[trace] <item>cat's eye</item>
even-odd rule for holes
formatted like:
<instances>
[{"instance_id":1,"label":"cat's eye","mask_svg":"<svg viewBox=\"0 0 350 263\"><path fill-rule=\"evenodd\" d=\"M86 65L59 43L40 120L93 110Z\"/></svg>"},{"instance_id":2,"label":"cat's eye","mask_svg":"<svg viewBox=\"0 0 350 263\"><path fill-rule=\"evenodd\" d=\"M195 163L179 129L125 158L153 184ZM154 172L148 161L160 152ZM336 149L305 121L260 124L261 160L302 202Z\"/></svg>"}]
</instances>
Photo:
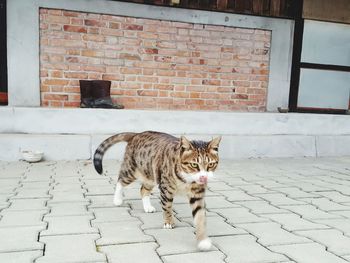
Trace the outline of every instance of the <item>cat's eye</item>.
<instances>
[{"instance_id":1,"label":"cat's eye","mask_svg":"<svg viewBox=\"0 0 350 263\"><path fill-rule=\"evenodd\" d=\"M214 167L216 163L215 162L211 162L209 163L208 164L208 168L213 168Z\"/></svg>"},{"instance_id":2,"label":"cat's eye","mask_svg":"<svg viewBox=\"0 0 350 263\"><path fill-rule=\"evenodd\" d=\"M196 163L190 163L191 167L194 168L198 168L198 164Z\"/></svg>"}]
</instances>

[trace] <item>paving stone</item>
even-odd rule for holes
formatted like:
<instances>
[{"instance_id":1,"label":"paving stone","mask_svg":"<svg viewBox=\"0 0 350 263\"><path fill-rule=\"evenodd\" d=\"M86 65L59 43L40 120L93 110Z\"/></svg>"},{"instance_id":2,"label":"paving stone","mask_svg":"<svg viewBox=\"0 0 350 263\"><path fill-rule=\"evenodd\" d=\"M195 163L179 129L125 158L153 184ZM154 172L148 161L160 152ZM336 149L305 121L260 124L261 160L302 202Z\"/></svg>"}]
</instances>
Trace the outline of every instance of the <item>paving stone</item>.
<instances>
[{"instance_id":1,"label":"paving stone","mask_svg":"<svg viewBox=\"0 0 350 263\"><path fill-rule=\"evenodd\" d=\"M44 245L38 241L39 232L46 227L40 226L28 226L26 227L12 227L0 228L0 252L14 252L18 251L37 250L42 250L44 247Z\"/></svg>"},{"instance_id":2,"label":"paving stone","mask_svg":"<svg viewBox=\"0 0 350 263\"><path fill-rule=\"evenodd\" d=\"M275 190L286 195L290 198L297 198L295 199L302 198L308 198L319 197L319 195L314 194L303 191L296 187L285 187L283 188L277 188L273 190Z\"/></svg>"},{"instance_id":3,"label":"paving stone","mask_svg":"<svg viewBox=\"0 0 350 263\"><path fill-rule=\"evenodd\" d=\"M87 192L87 190L83 188L81 184L66 184L57 183L54 187L54 189L50 191L50 194L55 195L55 194L60 192L69 193L82 193L82 194Z\"/></svg>"},{"instance_id":4,"label":"paving stone","mask_svg":"<svg viewBox=\"0 0 350 263\"><path fill-rule=\"evenodd\" d=\"M46 190L50 189L54 186L52 182L50 181L42 181L40 182L22 182L21 184L21 188L19 189L46 189Z\"/></svg>"},{"instance_id":5,"label":"paving stone","mask_svg":"<svg viewBox=\"0 0 350 263\"><path fill-rule=\"evenodd\" d=\"M272 193L276 191L272 190L263 187L263 186L256 184L251 184L253 185L248 185L238 186L238 188L239 188L247 193L251 195L257 194Z\"/></svg>"},{"instance_id":6,"label":"paving stone","mask_svg":"<svg viewBox=\"0 0 350 263\"><path fill-rule=\"evenodd\" d=\"M258 238L259 243L265 246L278 245L287 244L304 243L308 243L313 242L306 238L298 236L281 228L281 225L273 222L264 222L262 223L239 224L237 226L244 229Z\"/></svg>"},{"instance_id":7,"label":"paving stone","mask_svg":"<svg viewBox=\"0 0 350 263\"><path fill-rule=\"evenodd\" d=\"M349 210L350 212L350 206L339 204L326 198L309 198L307 199L303 199L303 201L305 201L315 206L324 211L330 211L345 210Z\"/></svg>"},{"instance_id":8,"label":"paving stone","mask_svg":"<svg viewBox=\"0 0 350 263\"><path fill-rule=\"evenodd\" d=\"M99 251L100 251L106 254L109 263L133 263L137 262L158 263L163 263L160 259L155 250L159 246L154 242L146 242L148 243L143 243L127 244L117 245L103 246L99 247Z\"/></svg>"},{"instance_id":9,"label":"paving stone","mask_svg":"<svg viewBox=\"0 0 350 263\"><path fill-rule=\"evenodd\" d=\"M207 231L207 235L210 236L223 236L230 235L247 234L247 232L241 228L238 227L234 227L229 224L225 222L225 219L219 216L210 216L212 217L207 217L207 225L206 223ZM183 220L194 227L194 223L192 218L186 218Z\"/></svg>"},{"instance_id":10,"label":"paving stone","mask_svg":"<svg viewBox=\"0 0 350 263\"><path fill-rule=\"evenodd\" d=\"M96 186L86 187L87 191L86 195L88 196L95 195L101 195L114 194L115 190L113 185L109 185L107 186Z\"/></svg>"},{"instance_id":11,"label":"paving stone","mask_svg":"<svg viewBox=\"0 0 350 263\"><path fill-rule=\"evenodd\" d=\"M50 209L50 213L46 214L47 215L44 217L49 217L66 216L89 215L92 215L92 212L88 211L87 206L79 203L57 203L55 204L51 204Z\"/></svg>"},{"instance_id":12,"label":"paving stone","mask_svg":"<svg viewBox=\"0 0 350 263\"><path fill-rule=\"evenodd\" d=\"M113 199L114 195L101 195L97 196L89 196L88 199L89 199L91 203L89 206L89 208L94 208L111 207L115 207L115 205L113 203ZM123 205L125 205L124 203Z\"/></svg>"},{"instance_id":13,"label":"paving stone","mask_svg":"<svg viewBox=\"0 0 350 263\"><path fill-rule=\"evenodd\" d=\"M261 216L268 218L282 225L283 228L289 231L304 230L324 229L329 228L324 224L320 223L316 223L306 220L295 214L266 214Z\"/></svg>"},{"instance_id":14,"label":"paving stone","mask_svg":"<svg viewBox=\"0 0 350 263\"><path fill-rule=\"evenodd\" d=\"M282 209L276 206L271 205L266 201L250 201L248 202L237 202L238 205L248 208L252 213L260 215L265 214L273 214L286 213L290 213L288 210Z\"/></svg>"},{"instance_id":15,"label":"paving stone","mask_svg":"<svg viewBox=\"0 0 350 263\"><path fill-rule=\"evenodd\" d=\"M153 229L145 230L145 233L154 237L157 241L160 246L157 251L160 256L176 254L185 253L197 252L198 250L196 244L196 239L194 233L193 234L194 229L190 227L179 227L181 228L167 229Z\"/></svg>"},{"instance_id":16,"label":"paving stone","mask_svg":"<svg viewBox=\"0 0 350 263\"><path fill-rule=\"evenodd\" d=\"M327 198L331 200L332 201L340 203L346 203L346 202L350 203L350 197L349 195L345 195L336 191L329 191L325 192L319 192L318 194Z\"/></svg>"},{"instance_id":17,"label":"paving stone","mask_svg":"<svg viewBox=\"0 0 350 263\"><path fill-rule=\"evenodd\" d=\"M308 192L312 192L316 193L319 192L328 191L332 189L328 187L322 187L308 182L302 181L297 181L299 182L289 183L290 186L294 186L301 189L303 191Z\"/></svg>"},{"instance_id":18,"label":"paving stone","mask_svg":"<svg viewBox=\"0 0 350 263\"><path fill-rule=\"evenodd\" d=\"M41 250L35 250L33 251L28 251L14 252L4 253L0 253L0 262L9 263L31 263L37 258L38 258L43 255L43 251Z\"/></svg>"},{"instance_id":19,"label":"paving stone","mask_svg":"<svg viewBox=\"0 0 350 263\"><path fill-rule=\"evenodd\" d=\"M274 246L268 247L273 251L285 254L285 255L299 263L307 263L311 262L324 263L343 263L348 262L338 257L331 253L327 252L325 247L315 243L307 243L305 244L296 244L290 245Z\"/></svg>"},{"instance_id":20,"label":"paving stone","mask_svg":"<svg viewBox=\"0 0 350 263\"><path fill-rule=\"evenodd\" d=\"M311 205L299 205L295 206L284 206L282 207L302 216L303 218L308 219L320 219L337 218L341 218L341 216L326 212L316 208L315 206Z\"/></svg>"},{"instance_id":21,"label":"paving stone","mask_svg":"<svg viewBox=\"0 0 350 263\"><path fill-rule=\"evenodd\" d=\"M256 184L260 185L265 188L272 190L274 190L276 188L281 188L286 187L286 185L278 182L274 180L264 180L256 182Z\"/></svg>"},{"instance_id":22,"label":"paving stone","mask_svg":"<svg viewBox=\"0 0 350 263\"><path fill-rule=\"evenodd\" d=\"M350 220L347 218L343 218L345 219L321 219L313 220L314 222L326 225L329 227L335 228L335 229L339 230L347 235L350 235Z\"/></svg>"},{"instance_id":23,"label":"paving stone","mask_svg":"<svg viewBox=\"0 0 350 263\"><path fill-rule=\"evenodd\" d=\"M140 227L142 223L138 221L132 220L134 221L125 221L102 223L94 223L93 225L98 228L101 234L101 238L96 241L96 244L100 246L109 245L132 243L149 242L154 240L152 236L148 235L141 231Z\"/></svg>"},{"instance_id":24,"label":"paving stone","mask_svg":"<svg viewBox=\"0 0 350 263\"><path fill-rule=\"evenodd\" d=\"M128 200L124 202L125 204L130 205L133 211L138 212L144 212L142 200ZM152 206L154 206L157 212L159 212L163 211L161 205L160 201L157 197L151 196L151 200ZM188 204L189 210L190 208Z\"/></svg>"},{"instance_id":25,"label":"paving stone","mask_svg":"<svg viewBox=\"0 0 350 263\"><path fill-rule=\"evenodd\" d=\"M55 236L51 236L41 237L40 240L41 242L45 243L45 256L40 258L36 260L36 263L54 263L63 262L67 263L86 262L107 262L105 255L96 251L96 246L94 241L99 238L99 235L93 234L85 234L81 235L73 235Z\"/></svg>"},{"instance_id":26,"label":"paving stone","mask_svg":"<svg viewBox=\"0 0 350 263\"><path fill-rule=\"evenodd\" d=\"M176 214L176 218L177 216L179 219L183 218L192 217L192 210L189 204L187 203L183 204L173 204L173 210ZM217 214L209 211L206 211L206 215L207 217L212 216L217 216ZM161 210L156 210L159 211L163 211Z\"/></svg>"},{"instance_id":27,"label":"paving stone","mask_svg":"<svg viewBox=\"0 0 350 263\"><path fill-rule=\"evenodd\" d=\"M333 214L339 215L343 217L350 218L350 210L345 210L347 211L331 211L332 215Z\"/></svg>"},{"instance_id":28,"label":"paving stone","mask_svg":"<svg viewBox=\"0 0 350 263\"><path fill-rule=\"evenodd\" d=\"M115 207L111 208L92 208L88 210L93 212L96 218L92 221L95 223L104 222L111 222L124 221L137 220L137 219L131 216L129 212L130 209L126 207Z\"/></svg>"},{"instance_id":29,"label":"paving stone","mask_svg":"<svg viewBox=\"0 0 350 263\"><path fill-rule=\"evenodd\" d=\"M224 209L211 209L211 211L215 212L222 216L222 217L226 218L228 223L236 224L241 223L247 223L262 222L269 221L268 219L254 215L255 214L250 213L248 209L244 208L226 208Z\"/></svg>"},{"instance_id":30,"label":"paving stone","mask_svg":"<svg viewBox=\"0 0 350 263\"><path fill-rule=\"evenodd\" d=\"M278 253L274 253L262 246L256 242L256 238L250 235L236 235L238 236L233 236L213 237L214 244L227 256L226 262L257 262L261 263L266 262L274 262L287 261L288 259L284 256Z\"/></svg>"},{"instance_id":31,"label":"paving stone","mask_svg":"<svg viewBox=\"0 0 350 263\"><path fill-rule=\"evenodd\" d=\"M97 229L91 226L90 222L94 217L90 215L85 215L83 216L72 216L50 217L44 217L44 220L48 222L48 229L41 232L40 236L64 235L81 234L98 233Z\"/></svg>"},{"instance_id":32,"label":"paving stone","mask_svg":"<svg viewBox=\"0 0 350 263\"><path fill-rule=\"evenodd\" d=\"M142 222L141 229L159 229L163 228L164 223L163 214L162 212L148 213L146 213L142 211L131 211L132 215L137 218ZM175 223L175 227L179 227L188 226L191 225L185 222L181 222L175 217L174 216Z\"/></svg>"},{"instance_id":33,"label":"paving stone","mask_svg":"<svg viewBox=\"0 0 350 263\"><path fill-rule=\"evenodd\" d=\"M245 201L253 201L260 200L260 199L251 195L246 194L244 191L236 190L232 190L234 191L220 191L220 195L221 194L226 197L228 201L232 202Z\"/></svg>"},{"instance_id":34,"label":"paving stone","mask_svg":"<svg viewBox=\"0 0 350 263\"><path fill-rule=\"evenodd\" d=\"M221 196L207 196L206 198L205 196L205 201L206 207L207 209L216 208L223 208L236 207L240 207L239 205L235 204L232 203L226 200L225 197Z\"/></svg>"},{"instance_id":35,"label":"paving stone","mask_svg":"<svg viewBox=\"0 0 350 263\"><path fill-rule=\"evenodd\" d=\"M2 217L0 221L0 227L5 227L26 226L46 226L46 222L42 222L42 220L43 216L50 210L47 207L46 209L38 210L11 211L6 209L0 212Z\"/></svg>"},{"instance_id":36,"label":"paving stone","mask_svg":"<svg viewBox=\"0 0 350 263\"><path fill-rule=\"evenodd\" d=\"M277 206L286 205L301 205L306 203L304 202L293 199L290 198L283 194L279 193L272 193L270 194L258 194L257 196L261 197L260 198L269 202L273 205Z\"/></svg>"},{"instance_id":37,"label":"paving stone","mask_svg":"<svg viewBox=\"0 0 350 263\"><path fill-rule=\"evenodd\" d=\"M350 255L350 237L346 236L343 235L342 232L332 229L327 229L323 230L316 230L300 231L294 232L299 235L307 237L327 247L327 251L331 252L337 255Z\"/></svg>"},{"instance_id":38,"label":"paving stone","mask_svg":"<svg viewBox=\"0 0 350 263\"><path fill-rule=\"evenodd\" d=\"M85 203L89 203L89 200L85 198L83 194L82 193L78 193L70 192L69 193L65 192L55 192L52 199L48 201L48 205L50 205L54 203L62 203L66 202L70 203L75 202Z\"/></svg>"},{"instance_id":39,"label":"paving stone","mask_svg":"<svg viewBox=\"0 0 350 263\"><path fill-rule=\"evenodd\" d=\"M235 188L229 185L224 182L218 181L211 181L213 182L209 182L208 187L208 189L215 192L219 192L223 190L235 190Z\"/></svg>"},{"instance_id":40,"label":"paving stone","mask_svg":"<svg viewBox=\"0 0 350 263\"><path fill-rule=\"evenodd\" d=\"M46 198L46 199L50 198L50 196L48 192L48 189L18 189L18 191L16 195L10 198L13 199L19 199L36 198Z\"/></svg>"},{"instance_id":41,"label":"paving stone","mask_svg":"<svg viewBox=\"0 0 350 263\"><path fill-rule=\"evenodd\" d=\"M210 251L208 252L191 253L185 254L175 255L163 256L162 259L164 263L180 263L178 262L185 263L191 263L195 262L206 263L222 263L226 262L224 260L225 256L222 252L218 251Z\"/></svg>"}]
</instances>

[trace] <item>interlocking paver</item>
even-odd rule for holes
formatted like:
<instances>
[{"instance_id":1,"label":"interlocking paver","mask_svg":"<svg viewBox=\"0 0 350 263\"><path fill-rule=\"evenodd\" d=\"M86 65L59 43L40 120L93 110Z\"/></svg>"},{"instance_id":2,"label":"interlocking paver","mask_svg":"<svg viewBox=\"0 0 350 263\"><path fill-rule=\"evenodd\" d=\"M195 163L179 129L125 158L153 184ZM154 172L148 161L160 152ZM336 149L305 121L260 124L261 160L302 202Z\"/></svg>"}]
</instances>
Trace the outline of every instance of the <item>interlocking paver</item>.
<instances>
[{"instance_id":1,"label":"interlocking paver","mask_svg":"<svg viewBox=\"0 0 350 263\"><path fill-rule=\"evenodd\" d=\"M350 237L346 236L344 236L342 232L332 229L327 229L323 230L316 230L300 231L294 232L302 236L304 236L322 244L327 247L327 251L329 251L335 254L340 255L350 255Z\"/></svg>"},{"instance_id":2,"label":"interlocking paver","mask_svg":"<svg viewBox=\"0 0 350 263\"><path fill-rule=\"evenodd\" d=\"M39 232L45 228L41 226L27 226L25 227L12 227L0 228L0 252L12 252L19 251L36 250L40 250L44 248L44 244L39 242L38 241Z\"/></svg>"},{"instance_id":3,"label":"interlocking paver","mask_svg":"<svg viewBox=\"0 0 350 263\"><path fill-rule=\"evenodd\" d=\"M227 222L234 224L241 223L248 223L261 222L270 221L266 218L260 217L251 213L248 209L244 208L225 208L221 209L211 209L212 211L217 213L221 215L223 217L227 219Z\"/></svg>"},{"instance_id":4,"label":"interlocking paver","mask_svg":"<svg viewBox=\"0 0 350 263\"><path fill-rule=\"evenodd\" d=\"M244 229L238 227L234 227L229 224L225 222L225 219L219 216L209 216L211 217L207 217L207 235L210 236L223 236L230 235L247 234L247 232L243 230ZM185 218L184 220L189 223L189 224L194 225L193 220L192 218Z\"/></svg>"},{"instance_id":5,"label":"interlocking paver","mask_svg":"<svg viewBox=\"0 0 350 263\"><path fill-rule=\"evenodd\" d=\"M87 207L88 206L80 203L61 203L57 204L51 204L50 207L50 213L45 216L47 217L68 216L87 215L92 215L92 212L88 211Z\"/></svg>"},{"instance_id":6,"label":"interlocking paver","mask_svg":"<svg viewBox=\"0 0 350 263\"><path fill-rule=\"evenodd\" d=\"M81 235L74 235L52 236L41 237L40 241L46 244L45 247L45 256L41 257L35 261L38 263L60 263L64 262L68 263L85 262L107 262L104 254L97 252L95 243L94 241L99 238L99 235L93 234L83 234Z\"/></svg>"},{"instance_id":7,"label":"interlocking paver","mask_svg":"<svg viewBox=\"0 0 350 263\"><path fill-rule=\"evenodd\" d=\"M41 232L40 236L64 235L81 234L94 233L98 233L97 229L91 226L90 222L94 217L91 215L81 215L77 216L69 216L53 217L47 216L43 219L48 222L48 229Z\"/></svg>"},{"instance_id":8,"label":"interlocking paver","mask_svg":"<svg viewBox=\"0 0 350 263\"><path fill-rule=\"evenodd\" d=\"M99 250L107 255L108 261L110 263L133 263L137 262L158 263L162 263L161 259L160 259L155 250L159 246L154 242L148 242L146 243L124 244L120 245L100 246Z\"/></svg>"},{"instance_id":9,"label":"interlocking paver","mask_svg":"<svg viewBox=\"0 0 350 263\"><path fill-rule=\"evenodd\" d=\"M6 227L27 226L46 226L46 223L42 221L42 219L43 215L47 213L48 209L37 210L11 211L10 211L6 209L1 211L1 215L2 217L0 221L0 227Z\"/></svg>"},{"instance_id":10,"label":"interlocking paver","mask_svg":"<svg viewBox=\"0 0 350 263\"><path fill-rule=\"evenodd\" d=\"M104 222L102 223L109 222L124 221L135 220L135 218L131 216L129 212L129 208L125 207L115 207L111 208L91 208L88 210L93 212L95 216L95 218L92 223Z\"/></svg>"},{"instance_id":11,"label":"interlocking paver","mask_svg":"<svg viewBox=\"0 0 350 263\"><path fill-rule=\"evenodd\" d=\"M146 213L142 211L135 211L131 213L134 217L139 218L142 223L141 228L142 229L151 229L153 228L157 229L161 229L162 228L164 223L163 214L162 212L148 213ZM174 219L175 227L185 226L189 226L189 224L185 222L180 222L175 216Z\"/></svg>"},{"instance_id":12,"label":"interlocking paver","mask_svg":"<svg viewBox=\"0 0 350 263\"><path fill-rule=\"evenodd\" d=\"M268 247L273 251L285 254L286 255L297 262L304 263L316 262L319 263L343 263L348 262L343 259L331 253L327 252L325 247L316 243L307 243L305 244L296 244L290 245L274 246Z\"/></svg>"},{"instance_id":13,"label":"interlocking paver","mask_svg":"<svg viewBox=\"0 0 350 263\"><path fill-rule=\"evenodd\" d=\"M289 211L278 207L279 206L274 206L269 203L269 202L263 200L261 201L257 201L241 202L237 202L237 204L242 206L248 208L252 213L260 215L261 214L274 214L285 213L289 213Z\"/></svg>"},{"instance_id":14,"label":"interlocking paver","mask_svg":"<svg viewBox=\"0 0 350 263\"><path fill-rule=\"evenodd\" d=\"M43 251L41 250L36 250L32 251L24 251L16 252L0 253L0 262L9 263L31 263L37 258L38 258L43 255Z\"/></svg>"},{"instance_id":15,"label":"interlocking paver","mask_svg":"<svg viewBox=\"0 0 350 263\"><path fill-rule=\"evenodd\" d=\"M141 231L140 227L142 223L136 219L132 221L125 221L102 223L94 223L93 225L98 228L101 234L101 238L96 241L96 244L100 246L106 245L110 245L130 243L135 243L155 241L152 236L148 235Z\"/></svg>"},{"instance_id":16,"label":"interlocking paver","mask_svg":"<svg viewBox=\"0 0 350 263\"><path fill-rule=\"evenodd\" d=\"M269 202L273 205L279 206L284 205L298 205L305 204L305 202L299 201L288 197L284 194L278 193L271 193L267 194L258 194L257 196L261 197L260 198Z\"/></svg>"},{"instance_id":17,"label":"interlocking paver","mask_svg":"<svg viewBox=\"0 0 350 263\"><path fill-rule=\"evenodd\" d=\"M191 263L195 262L208 263L225 263L224 258L226 257L222 252L218 251L211 251L207 252L192 253L176 255L163 256L162 259L164 263L180 263L178 262L185 263Z\"/></svg>"},{"instance_id":18,"label":"interlocking paver","mask_svg":"<svg viewBox=\"0 0 350 263\"><path fill-rule=\"evenodd\" d=\"M125 201L122 207L116 207L113 203L113 197L120 161L104 160L105 175L100 175L95 172L91 161L75 161L43 162L32 164L21 162L8 163L0 161L0 262L11 262L15 257L20 262L31 262L34 258L46 254L36 262L106 262L108 257L109 262L145 261L154 263L167 262L322 262L335 262L350 261L349 243L350 237L350 158L324 158L320 159L303 158L293 159L240 160L233 162L221 161L215 180L210 182L206 197L207 219L207 232L214 242L213 250L206 252L199 252L196 246L195 230L187 197L178 197L174 199L175 220L176 226L173 230L162 229L163 219L159 198L159 191L157 187L151 197L153 204L157 209L157 213L144 213L140 193L140 183L136 182L125 188ZM137 254L133 251L144 251Z\"/></svg>"},{"instance_id":19,"label":"interlocking paver","mask_svg":"<svg viewBox=\"0 0 350 263\"><path fill-rule=\"evenodd\" d=\"M347 235L350 235L350 220L347 218L341 219L322 219L312 220L315 222L326 225L329 227L335 228L335 229L339 230Z\"/></svg>"},{"instance_id":20,"label":"interlocking paver","mask_svg":"<svg viewBox=\"0 0 350 263\"><path fill-rule=\"evenodd\" d=\"M273 222L264 222L262 223L239 224L237 226L244 229L258 238L259 243L265 246L278 245L287 244L304 243L308 243L313 242L308 239L294 234L281 228L281 225Z\"/></svg>"},{"instance_id":21,"label":"interlocking paver","mask_svg":"<svg viewBox=\"0 0 350 263\"><path fill-rule=\"evenodd\" d=\"M88 199L90 200L91 204L89 204L89 208L94 208L111 207L115 207L115 205L113 203L113 196L115 195L101 195L97 196L89 196Z\"/></svg>"},{"instance_id":22,"label":"interlocking paver","mask_svg":"<svg viewBox=\"0 0 350 263\"><path fill-rule=\"evenodd\" d=\"M283 188L275 188L274 190L278 191L279 192L287 195L287 197L292 198L298 199L299 198L308 198L319 197L319 195L312 193L310 193L303 191L296 187L285 187Z\"/></svg>"},{"instance_id":23,"label":"interlocking paver","mask_svg":"<svg viewBox=\"0 0 350 263\"><path fill-rule=\"evenodd\" d=\"M284 256L280 254L272 252L266 248L262 246L256 242L256 238L250 235L236 235L238 236L233 236L213 237L214 244L227 256L227 262L262 262L276 262L287 261L288 259Z\"/></svg>"},{"instance_id":24,"label":"interlocking paver","mask_svg":"<svg viewBox=\"0 0 350 263\"><path fill-rule=\"evenodd\" d=\"M295 214L290 213L288 214L270 214L262 215L263 217L268 218L282 225L283 228L289 231L302 230L308 230L321 229L330 228L324 224L320 223L316 223L306 220Z\"/></svg>"},{"instance_id":25,"label":"interlocking paver","mask_svg":"<svg viewBox=\"0 0 350 263\"><path fill-rule=\"evenodd\" d=\"M145 230L145 233L154 237L160 246L157 250L158 254L161 256L173 254L190 253L199 251L196 246L196 241L194 233L193 234L194 229L190 227L178 227L180 228L168 229L153 229Z\"/></svg>"},{"instance_id":26,"label":"interlocking paver","mask_svg":"<svg viewBox=\"0 0 350 263\"><path fill-rule=\"evenodd\" d=\"M325 197L330 199L332 201L340 203L350 203L350 195L345 195L339 192L335 191L329 191L325 192L319 192L318 194Z\"/></svg>"},{"instance_id":27,"label":"interlocking paver","mask_svg":"<svg viewBox=\"0 0 350 263\"><path fill-rule=\"evenodd\" d=\"M312 205L299 205L295 206L281 206L284 208L302 216L303 218L308 219L322 219L337 218L341 218L341 216L323 211Z\"/></svg>"},{"instance_id":28,"label":"interlocking paver","mask_svg":"<svg viewBox=\"0 0 350 263\"><path fill-rule=\"evenodd\" d=\"M326 198L308 198L302 200L305 201L311 204L324 211L329 211L350 210L350 206L339 204Z\"/></svg>"},{"instance_id":29,"label":"interlocking paver","mask_svg":"<svg viewBox=\"0 0 350 263\"><path fill-rule=\"evenodd\" d=\"M38 199L32 198L34 199L14 199L10 201L11 203L8 209L6 210L11 211L20 211L33 210L37 210L46 209L46 201L47 203L48 199L41 199L43 198Z\"/></svg>"},{"instance_id":30,"label":"interlocking paver","mask_svg":"<svg viewBox=\"0 0 350 263\"><path fill-rule=\"evenodd\" d=\"M234 190L230 191L220 191L220 194L226 197L228 201L234 202L243 201L251 201L260 200L259 198L251 195L246 194L244 191L240 190Z\"/></svg>"}]
</instances>

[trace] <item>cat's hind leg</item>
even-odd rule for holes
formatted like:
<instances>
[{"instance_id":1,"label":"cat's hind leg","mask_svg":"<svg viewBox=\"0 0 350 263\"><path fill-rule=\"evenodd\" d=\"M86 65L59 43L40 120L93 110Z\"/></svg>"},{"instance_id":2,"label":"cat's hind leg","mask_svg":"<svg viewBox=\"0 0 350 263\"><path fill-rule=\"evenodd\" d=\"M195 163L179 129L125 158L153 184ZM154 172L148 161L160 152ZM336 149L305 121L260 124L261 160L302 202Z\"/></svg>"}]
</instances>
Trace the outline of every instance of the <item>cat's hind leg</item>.
<instances>
[{"instance_id":1,"label":"cat's hind leg","mask_svg":"<svg viewBox=\"0 0 350 263\"><path fill-rule=\"evenodd\" d=\"M142 183L141 189L140 189L142 200L144 211L147 213L151 213L156 212L156 211L155 207L152 206L150 198L150 194L155 185L154 184L146 183Z\"/></svg>"},{"instance_id":2,"label":"cat's hind leg","mask_svg":"<svg viewBox=\"0 0 350 263\"><path fill-rule=\"evenodd\" d=\"M122 205L123 201L123 188L130 184L136 180L135 173L135 169L126 162L124 161L121 167L121 168L116 186L113 202L116 206L118 206Z\"/></svg>"}]
</instances>

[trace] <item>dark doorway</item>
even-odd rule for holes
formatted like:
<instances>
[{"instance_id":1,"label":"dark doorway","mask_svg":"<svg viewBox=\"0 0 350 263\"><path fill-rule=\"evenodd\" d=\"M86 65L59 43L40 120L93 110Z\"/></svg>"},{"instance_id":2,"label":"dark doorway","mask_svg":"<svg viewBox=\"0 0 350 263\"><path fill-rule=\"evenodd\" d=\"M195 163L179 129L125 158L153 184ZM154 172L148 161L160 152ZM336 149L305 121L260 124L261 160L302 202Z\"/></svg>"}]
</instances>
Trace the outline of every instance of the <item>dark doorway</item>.
<instances>
[{"instance_id":1,"label":"dark doorway","mask_svg":"<svg viewBox=\"0 0 350 263\"><path fill-rule=\"evenodd\" d=\"M6 26L7 28L6 17L6 0L0 0L0 105L7 105L8 101L7 96L8 83L7 76L7 40L6 35L7 37L7 31Z\"/></svg>"}]
</instances>

